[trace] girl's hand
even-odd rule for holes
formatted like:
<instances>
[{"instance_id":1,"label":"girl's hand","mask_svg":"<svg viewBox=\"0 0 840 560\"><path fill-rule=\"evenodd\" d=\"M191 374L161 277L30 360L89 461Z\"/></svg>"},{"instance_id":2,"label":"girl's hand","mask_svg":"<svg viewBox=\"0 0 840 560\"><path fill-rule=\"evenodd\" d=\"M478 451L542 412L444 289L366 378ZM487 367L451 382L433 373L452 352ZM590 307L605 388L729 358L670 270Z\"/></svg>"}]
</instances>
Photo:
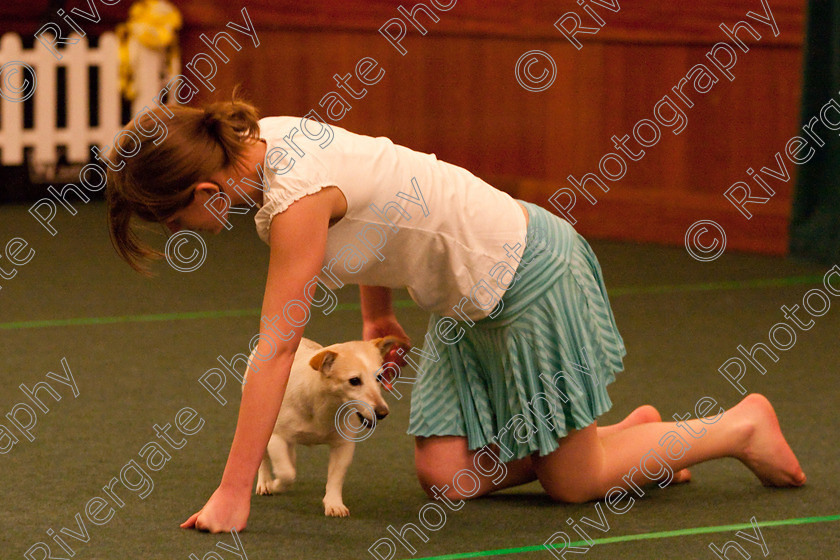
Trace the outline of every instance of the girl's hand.
<instances>
[{"instance_id":1,"label":"girl's hand","mask_svg":"<svg viewBox=\"0 0 840 560\"><path fill-rule=\"evenodd\" d=\"M392 302L392 296L390 288L375 286L362 286L360 288L360 299L363 324L363 337L366 341L391 335L405 341L407 347L410 342L409 338L395 317Z\"/></svg>"},{"instance_id":2,"label":"girl's hand","mask_svg":"<svg viewBox=\"0 0 840 560\"><path fill-rule=\"evenodd\" d=\"M238 532L242 531L246 526L250 508L250 491L242 495L219 487L200 511L194 514L190 518L180 525L181 528L192 528L213 533L228 532L234 529Z\"/></svg>"},{"instance_id":3,"label":"girl's hand","mask_svg":"<svg viewBox=\"0 0 840 560\"><path fill-rule=\"evenodd\" d=\"M370 340L389 336L394 336L406 342L406 346L410 343L410 339L393 314L388 316L378 317L376 319L363 321L363 340Z\"/></svg>"},{"instance_id":4,"label":"girl's hand","mask_svg":"<svg viewBox=\"0 0 840 560\"><path fill-rule=\"evenodd\" d=\"M392 391L395 380L399 373L399 369L406 366L405 354L410 348L410 340L394 316L390 315L371 320L364 320L363 333L364 341L392 336L397 338L404 342L392 346L383 357L383 364L392 363L398 367L396 374L392 369L386 369L380 374L379 379L386 391Z\"/></svg>"}]
</instances>

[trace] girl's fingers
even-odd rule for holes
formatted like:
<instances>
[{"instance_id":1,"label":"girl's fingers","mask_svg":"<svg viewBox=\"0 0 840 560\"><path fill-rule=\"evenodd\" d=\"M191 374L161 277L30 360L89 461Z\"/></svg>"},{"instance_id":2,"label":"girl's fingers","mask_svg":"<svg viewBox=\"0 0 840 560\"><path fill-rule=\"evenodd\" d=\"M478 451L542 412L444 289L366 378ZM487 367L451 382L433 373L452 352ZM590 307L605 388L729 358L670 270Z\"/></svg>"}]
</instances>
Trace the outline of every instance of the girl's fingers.
<instances>
[{"instance_id":1,"label":"girl's fingers","mask_svg":"<svg viewBox=\"0 0 840 560\"><path fill-rule=\"evenodd\" d=\"M387 353L383 359L384 364L389 362L394 363L401 368L405 366L406 362L403 356L404 356L407 351L410 347L406 345L407 346L395 346Z\"/></svg>"},{"instance_id":2,"label":"girl's fingers","mask_svg":"<svg viewBox=\"0 0 840 560\"><path fill-rule=\"evenodd\" d=\"M180 525L181 528L194 528L196 523L196 521L201 512L201 511L194 513L190 518Z\"/></svg>"}]
</instances>

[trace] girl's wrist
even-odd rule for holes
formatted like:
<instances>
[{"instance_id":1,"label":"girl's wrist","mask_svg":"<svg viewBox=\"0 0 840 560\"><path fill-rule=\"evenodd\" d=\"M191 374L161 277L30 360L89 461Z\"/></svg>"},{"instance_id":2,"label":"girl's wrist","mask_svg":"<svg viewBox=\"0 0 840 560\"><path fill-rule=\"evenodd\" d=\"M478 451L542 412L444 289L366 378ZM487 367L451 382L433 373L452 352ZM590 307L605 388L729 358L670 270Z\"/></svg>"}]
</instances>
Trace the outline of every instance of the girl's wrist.
<instances>
[{"instance_id":1,"label":"girl's wrist","mask_svg":"<svg viewBox=\"0 0 840 560\"><path fill-rule=\"evenodd\" d=\"M256 469L249 475L249 469L237 464L235 457L230 456L226 465L219 485L220 489L229 494L250 496L256 474Z\"/></svg>"},{"instance_id":2,"label":"girl's wrist","mask_svg":"<svg viewBox=\"0 0 840 560\"><path fill-rule=\"evenodd\" d=\"M246 480L246 477L224 474L218 488L228 494L239 496L250 496L251 489L253 485L253 476L250 480Z\"/></svg>"},{"instance_id":3,"label":"girl's wrist","mask_svg":"<svg viewBox=\"0 0 840 560\"><path fill-rule=\"evenodd\" d=\"M372 326L390 324L396 321L396 315L392 312L371 316L362 316L363 324Z\"/></svg>"},{"instance_id":4,"label":"girl's wrist","mask_svg":"<svg viewBox=\"0 0 840 560\"><path fill-rule=\"evenodd\" d=\"M374 286L360 286L360 294L361 312L363 321L372 323L377 322L394 317L390 288Z\"/></svg>"}]
</instances>

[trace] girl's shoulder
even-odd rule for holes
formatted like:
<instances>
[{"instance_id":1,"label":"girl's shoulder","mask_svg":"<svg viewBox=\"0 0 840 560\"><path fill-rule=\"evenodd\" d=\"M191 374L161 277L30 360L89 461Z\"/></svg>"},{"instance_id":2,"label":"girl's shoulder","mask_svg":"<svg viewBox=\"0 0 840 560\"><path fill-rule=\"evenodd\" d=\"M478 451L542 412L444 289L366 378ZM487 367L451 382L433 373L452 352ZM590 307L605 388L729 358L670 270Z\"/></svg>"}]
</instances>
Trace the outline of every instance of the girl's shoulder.
<instances>
[{"instance_id":1,"label":"girl's shoulder","mask_svg":"<svg viewBox=\"0 0 840 560\"><path fill-rule=\"evenodd\" d=\"M261 138L266 139L282 138L290 132L292 128L298 127L301 119L300 117L282 115L280 116L267 116L258 120L259 129Z\"/></svg>"}]
</instances>

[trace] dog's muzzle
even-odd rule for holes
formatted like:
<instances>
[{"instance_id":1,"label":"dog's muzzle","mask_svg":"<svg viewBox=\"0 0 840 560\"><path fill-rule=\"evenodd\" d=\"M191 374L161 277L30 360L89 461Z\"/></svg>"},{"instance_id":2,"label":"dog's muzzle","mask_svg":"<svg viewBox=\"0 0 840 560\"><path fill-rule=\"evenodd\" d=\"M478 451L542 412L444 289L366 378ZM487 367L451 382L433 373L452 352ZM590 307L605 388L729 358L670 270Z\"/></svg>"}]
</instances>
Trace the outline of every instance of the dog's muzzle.
<instances>
[{"instance_id":1,"label":"dog's muzzle","mask_svg":"<svg viewBox=\"0 0 840 560\"><path fill-rule=\"evenodd\" d=\"M361 413L357 411L356 413L362 425L368 428L372 428L376 422L366 417ZM380 420L386 417L389 412L387 408L378 407L374 409L376 420Z\"/></svg>"},{"instance_id":2,"label":"dog's muzzle","mask_svg":"<svg viewBox=\"0 0 840 560\"><path fill-rule=\"evenodd\" d=\"M357 412L356 414L360 421L363 426L369 429L373 427L373 422L363 415L361 413Z\"/></svg>"}]
</instances>

